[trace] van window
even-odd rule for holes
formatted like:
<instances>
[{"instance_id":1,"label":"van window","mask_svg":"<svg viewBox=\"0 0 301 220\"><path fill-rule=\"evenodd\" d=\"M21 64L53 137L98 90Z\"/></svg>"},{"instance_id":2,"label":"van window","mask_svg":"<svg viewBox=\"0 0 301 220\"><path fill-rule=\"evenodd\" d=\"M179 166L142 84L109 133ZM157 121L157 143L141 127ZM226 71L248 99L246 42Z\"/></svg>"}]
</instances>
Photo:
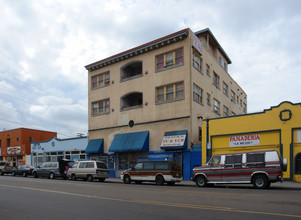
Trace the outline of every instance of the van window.
<instances>
[{"instance_id":1,"label":"van window","mask_svg":"<svg viewBox=\"0 0 301 220\"><path fill-rule=\"evenodd\" d=\"M77 168L78 162L75 162L72 166L72 168Z\"/></svg>"},{"instance_id":2,"label":"van window","mask_svg":"<svg viewBox=\"0 0 301 220\"><path fill-rule=\"evenodd\" d=\"M139 163L134 166L135 170L141 170L143 166L143 163Z\"/></svg>"},{"instance_id":3,"label":"van window","mask_svg":"<svg viewBox=\"0 0 301 220\"><path fill-rule=\"evenodd\" d=\"M160 162L156 162L156 170L168 170L168 162L162 162L164 161Z\"/></svg>"},{"instance_id":4,"label":"van window","mask_svg":"<svg viewBox=\"0 0 301 220\"><path fill-rule=\"evenodd\" d=\"M155 163L151 162L145 162L144 165L143 169L146 170L154 170L155 168L154 164L155 166Z\"/></svg>"},{"instance_id":5,"label":"van window","mask_svg":"<svg viewBox=\"0 0 301 220\"><path fill-rule=\"evenodd\" d=\"M178 163L174 162L172 162L172 171L181 171L181 169Z\"/></svg>"},{"instance_id":6,"label":"van window","mask_svg":"<svg viewBox=\"0 0 301 220\"><path fill-rule=\"evenodd\" d=\"M82 162L81 164L80 162L79 168L86 168L87 167L87 163L86 162Z\"/></svg>"},{"instance_id":7,"label":"van window","mask_svg":"<svg viewBox=\"0 0 301 220\"><path fill-rule=\"evenodd\" d=\"M94 168L94 162L88 162L87 164L87 168Z\"/></svg>"},{"instance_id":8,"label":"van window","mask_svg":"<svg viewBox=\"0 0 301 220\"><path fill-rule=\"evenodd\" d=\"M265 154L263 153L253 153L251 154L247 154L247 163L258 162L264 162Z\"/></svg>"},{"instance_id":9,"label":"van window","mask_svg":"<svg viewBox=\"0 0 301 220\"><path fill-rule=\"evenodd\" d=\"M226 156L225 165L225 167L235 167L235 168L243 166L242 165L242 155L240 154L236 154L238 155L232 155Z\"/></svg>"},{"instance_id":10,"label":"van window","mask_svg":"<svg viewBox=\"0 0 301 220\"><path fill-rule=\"evenodd\" d=\"M210 161L208 164L211 165L219 165L221 160L221 156L214 156Z\"/></svg>"},{"instance_id":11,"label":"van window","mask_svg":"<svg viewBox=\"0 0 301 220\"><path fill-rule=\"evenodd\" d=\"M105 163L103 163L97 162L96 165L97 163L97 168L107 169L107 167Z\"/></svg>"}]
</instances>

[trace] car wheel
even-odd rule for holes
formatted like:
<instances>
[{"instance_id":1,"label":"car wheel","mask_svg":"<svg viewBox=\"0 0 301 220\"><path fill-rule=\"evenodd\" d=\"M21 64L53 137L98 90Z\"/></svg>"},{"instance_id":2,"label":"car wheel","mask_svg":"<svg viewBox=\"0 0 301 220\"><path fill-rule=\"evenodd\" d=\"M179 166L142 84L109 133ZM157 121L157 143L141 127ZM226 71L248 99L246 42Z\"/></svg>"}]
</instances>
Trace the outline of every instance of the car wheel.
<instances>
[{"instance_id":1,"label":"car wheel","mask_svg":"<svg viewBox=\"0 0 301 220\"><path fill-rule=\"evenodd\" d=\"M28 177L27 176L26 172L23 172L22 176L24 177Z\"/></svg>"},{"instance_id":2,"label":"car wheel","mask_svg":"<svg viewBox=\"0 0 301 220\"><path fill-rule=\"evenodd\" d=\"M129 175L125 175L123 178L123 182L126 184L130 184L131 183L131 179Z\"/></svg>"},{"instance_id":3,"label":"car wheel","mask_svg":"<svg viewBox=\"0 0 301 220\"><path fill-rule=\"evenodd\" d=\"M93 180L93 176L92 175L88 175L87 177L87 181L92 182Z\"/></svg>"},{"instance_id":4,"label":"car wheel","mask_svg":"<svg viewBox=\"0 0 301 220\"><path fill-rule=\"evenodd\" d=\"M72 174L71 176L71 180L74 181L76 180L76 178L75 174Z\"/></svg>"},{"instance_id":5,"label":"car wheel","mask_svg":"<svg viewBox=\"0 0 301 220\"><path fill-rule=\"evenodd\" d=\"M207 183L207 181L205 177L203 176L198 176L196 179L196 186L201 187L205 187Z\"/></svg>"},{"instance_id":6,"label":"car wheel","mask_svg":"<svg viewBox=\"0 0 301 220\"><path fill-rule=\"evenodd\" d=\"M55 177L54 173L50 173L49 176L50 179L55 179Z\"/></svg>"},{"instance_id":7,"label":"car wheel","mask_svg":"<svg viewBox=\"0 0 301 220\"><path fill-rule=\"evenodd\" d=\"M38 176L37 172L33 172L33 174L34 178L38 178Z\"/></svg>"},{"instance_id":8,"label":"car wheel","mask_svg":"<svg viewBox=\"0 0 301 220\"><path fill-rule=\"evenodd\" d=\"M105 180L105 178L99 178L99 182L104 182Z\"/></svg>"},{"instance_id":9,"label":"car wheel","mask_svg":"<svg viewBox=\"0 0 301 220\"><path fill-rule=\"evenodd\" d=\"M267 188L268 184L268 181L266 176L264 175L256 175L253 180L253 184L254 188L261 189Z\"/></svg>"},{"instance_id":10,"label":"car wheel","mask_svg":"<svg viewBox=\"0 0 301 220\"><path fill-rule=\"evenodd\" d=\"M157 185L163 185L164 183L164 177L162 175L158 175L156 178L156 180L155 180Z\"/></svg>"},{"instance_id":11,"label":"car wheel","mask_svg":"<svg viewBox=\"0 0 301 220\"><path fill-rule=\"evenodd\" d=\"M4 174L0 169L0 175L3 176Z\"/></svg>"},{"instance_id":12,"label":"car wheel","mask_svg":"<svg viewBox=\"0 0 301 220\"><path fill-rule=\"evenodd\" d=\"M12 176L16 176L15 172L12 172Z\"/></svg>"}]
</instances>

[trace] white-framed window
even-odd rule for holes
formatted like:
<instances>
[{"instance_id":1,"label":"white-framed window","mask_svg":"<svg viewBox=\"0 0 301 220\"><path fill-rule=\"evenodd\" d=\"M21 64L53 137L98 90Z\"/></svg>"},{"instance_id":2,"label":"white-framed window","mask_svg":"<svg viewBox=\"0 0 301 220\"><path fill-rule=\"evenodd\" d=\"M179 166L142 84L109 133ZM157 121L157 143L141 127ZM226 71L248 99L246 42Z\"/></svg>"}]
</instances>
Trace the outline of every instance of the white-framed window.
<instances>
[{"instance_id":1,"label":"white-framed window","mask_svg":"<svg viewBox=\"0 0 301 220\"><path fill-rule=\"evenodd\" d=\"M202 72L202 59L199 53L195 50L193 50L193 65L198 71Z\"/></svg>"},{"instance_id":2,"label":"white-framed window","mask_svg":"<svg viewBox=\"0 0 301 220\"><path fill-rule=\"evenodd\" d=\"M198 86L195 84L193 86L193 100L198 103L201 104L203 104L203 89L202 89Z\"/></svg>"},{"instance_id":3,"label":"white-framed window","mask_svg":"<svg viewBox=\"0 0 301 220\"><path fill-rule=\"evenodd\" d=\"M206 98L207 105L211 106L211 96L208 92Z\"/></svg>"},{"instance_id":4,"label":"white-framed window","mask_svg":"<svg viewBox=\"0 0 301 220\"><path fill-rule=\"evenodd\" d=\"M224 106L223 107L223 113L224 115L222 116L227 117L229 115L229 111L228 107Z\"/></svg>"},{"instance_id":5,"label":"white-framed window","mask_svg":"<svg viewBox=\"0 0 301 220\"><path fill-rule=\"evenodd\" d=\"M247 107L245 103L243 103L243 112L246 113L247 113Z\"/></svg>"},{"instance_id":6,"label":"white-framed window","mask_svg":"<svg viewBox=\"0 0 301 220\"><path fill-rule=\"evenodd\" d=\"M227 97L228 95L228 86L224 81L223 83L223 92Z\"/></svg>"},{"instance_id":7,"label":"white-framed window","mask_svg":"<svg viewBox=\"0 0 301 220\"><path fill-rule=\"evenodd\" d=\"M231 90L231 100L234 104L235 102L235 94L233 90Z\"/></svg>"},{"instance_id":8,"label":"white-framed window","mask_svg":"<svg viewBox=\"0 0 301 220\"><path fill-rule=\"evenodd\" d=\"M214 99L214 105L213 110L216 114L220 114L220 102L216 99Z\"/></svg>"},{"instance_id":9,"label":"white-framed window","mask_svg":"<svg viewBox=\"0 0 301 220\"><path fill-rule=\"evenodd\" d=\"M210 77L211 76L210 73L210 67L207 63L206 66L206 74Z\"/></svg>"},{"instance_id":10,"label":"white-framed window","mask_svg":"<svg viewBox=\"0 0 301 220\"><path fill-rule=\"evenodd\" d=\"M217 88L219 88L219 84L220 78L214 71L213 74L213 85Z\"/></svg>"}]
</instances>

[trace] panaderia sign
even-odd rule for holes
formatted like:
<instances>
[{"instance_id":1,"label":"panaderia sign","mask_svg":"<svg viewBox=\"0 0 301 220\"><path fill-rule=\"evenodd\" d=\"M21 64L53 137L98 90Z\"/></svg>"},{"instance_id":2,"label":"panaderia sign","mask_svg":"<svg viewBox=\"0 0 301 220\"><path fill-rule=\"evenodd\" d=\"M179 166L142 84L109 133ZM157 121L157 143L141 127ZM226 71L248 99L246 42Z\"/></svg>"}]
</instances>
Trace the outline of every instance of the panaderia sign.
<instances>
[{"instance_id":1,"label":"panaderia sign","mask_svg":"<svg viewBox=\"0 0 301 220\"><path fill-rule=\"evenodd\" d=\"M254 134L250 135L246 135L232 136L229 137L230 147L236 147L249 146L260 145L260 135L258 134Z\"/></svg>"}]
</instances>

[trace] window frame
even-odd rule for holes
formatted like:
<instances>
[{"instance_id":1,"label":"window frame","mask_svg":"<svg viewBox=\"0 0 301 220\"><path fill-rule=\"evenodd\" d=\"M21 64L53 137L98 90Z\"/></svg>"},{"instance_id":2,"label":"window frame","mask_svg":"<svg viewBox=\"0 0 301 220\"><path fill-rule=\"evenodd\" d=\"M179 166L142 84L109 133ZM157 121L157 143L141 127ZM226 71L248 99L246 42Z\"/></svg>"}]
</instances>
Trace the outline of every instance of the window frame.
<instances>
[{"instance_id":1,"label":"window frame","mask_svg":"<svg viewBox=\"0 0 301 220\"><path fill-rule=\"evenodd\" d=\"M185 96L184 91L184 81L179 81L181 82L177 82L156 87L155 91L156 99L156 104L160 104L170 102L176 101L183 100ZM167 99L167 87L169 87L172 86L173 90L172 95L173 93L173 98L171 99ZM177 85L182 85L182 89L178 91L177 89ZM158 97L159 95L164 97L162 101L159 101ZM177 94L180 92L184 93L183 94L182 96L177 97ZM158 91L159 89L162 90L163 88L163 94L161 93L158 95Z\"/></svg>"},{"instance_id":2,"label":"window frame","mask_svg":"<svg viewBox=\"0 0 301 220\"><path fill-rule=\"evenodd\" d=\"M214 102L213 109L214 113L218 114L219 116L220 114L220 102L216 99L214 97Z\"/></svg>"},{"instance_id":3,"label":"window frame","mask_svg":"<svg viewBox=\"0 0 301 220\"><path fill-rule=\"evenodd\" d=\"M184 48L182 47L174 50L168 51L158 55L156 55L155 60L155 68L156 72L164 71L165 70L183 65L184 65ZM169 55L172 54L172 58L167 60L167 56ZM180 56L178 56L177 52L179 52L180 50L181 52ZM158 68L159 65L162 65L162 67ZM176 61L180 59L180 63ZM171 64L167 63L169 62L173 62ZM159 58L161 59L158 59Z\"/></svg>"},{"instance_id":4,"label":"window frame","mask_svg":"<svg viewBox=\"0 0 301 220\"><path fill-rule=\"evenodd\" d=\"M215 72L213 72L213 85L217 88L219 89L220 87L220 79L219 75Z\"/></svg>"},{"instance_id":5,"label":"window frame","mask_svg":"<svg viewBox=\"0 0 301 220\"><path fill-rule=\"evenodd\" d=\"M204 93L202 88L201 88L196 84L194 82L193 87L193 100L199 104L203 105L203 93ZM194 89L198 89L199 92L198 92Z\"/></svg>"},{"instance_id":6,"label":"window frame","mask_svg":"<svg viewBox=\"0 0 301 220\"><path fill-rule=\"evenodd\" d=\"M193 67L197 70L202 74L203 74L202 69L203 64L203 60L200 54L194 49L193 50Z\"/></svg>"},{"instance_id":7,"label":"window frame","mask_svg":"<svg viewBox=\"0 0 301 220\"><path fill-rule=\"evenodd\" d=\"M91 77L91 90L94 90L100 88L105 87L110 85L110 71L108 71L92 76ZM96 83L96 86L93 85ZM100 83L101 81L102 83L102 84ZM107 76L109 77L106 77Z\"/></svg>"},{"instance_id":8,"label":"window frame","mask_svg":"<svg viewBox=\"0 0 301 220\"><path fill-rule=\"evenodd\" d=\"M110 113L110 99L108 98L109 99L105 99L97 101L91 103L91 116L95 116L99 115L108 114ZM94 109L94 104L96 104L97 105L96 110L95 114L94 112L95 108ZM102 108L100 108L100 103L102 103ZM100 109L103 109L101 112ZM107 105L108 103L108 107Z\"/></svg>"},{"instance_id":9,"label":"window frame","mask_svg":"<svg viewBox=\"0 0 301 220\"><path fill-rule=\"evenodd\" d=\"M223 94L227 96L228 97L229 88L228 83L227 85L224 81L223 83Z\"/></svg>"}]
</instances>

